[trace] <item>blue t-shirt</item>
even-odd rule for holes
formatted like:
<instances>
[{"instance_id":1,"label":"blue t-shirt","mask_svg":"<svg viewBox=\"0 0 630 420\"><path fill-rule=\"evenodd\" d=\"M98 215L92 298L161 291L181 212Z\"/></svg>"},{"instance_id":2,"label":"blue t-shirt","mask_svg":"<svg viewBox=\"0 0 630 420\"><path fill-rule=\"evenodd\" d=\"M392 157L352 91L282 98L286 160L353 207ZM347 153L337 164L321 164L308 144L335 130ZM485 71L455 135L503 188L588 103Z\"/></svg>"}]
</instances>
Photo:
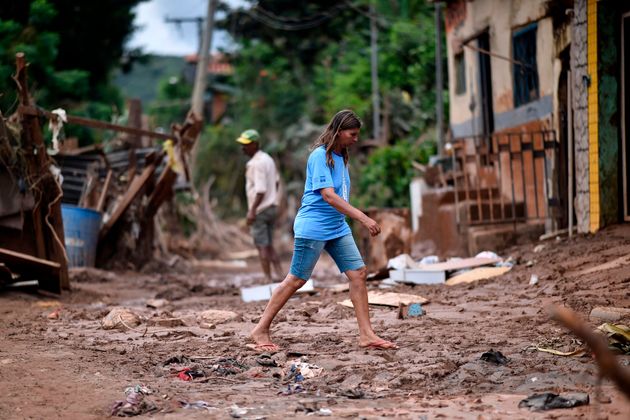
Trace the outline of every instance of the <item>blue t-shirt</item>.
<instances>
[{"instance_id":1,"label":"blue t-shirt","mask_svg":"<svg viewBox=\"0 0 630 420\"><path fill-rule=\"evenodd\" d=\"M294 222L294 234L296 238L316 240L329 240L341 237L351 233L350 229L346 221L346 216L327 203L321 196L321 188L334 187L334 192L347 201L349 201L350 185L349 173L342 156L332 153L334 168L329 167L326 162L326 152L324 146L320 146L310 154L307 165L305 186L300 208Z\"/></svg>"}]
</instances>

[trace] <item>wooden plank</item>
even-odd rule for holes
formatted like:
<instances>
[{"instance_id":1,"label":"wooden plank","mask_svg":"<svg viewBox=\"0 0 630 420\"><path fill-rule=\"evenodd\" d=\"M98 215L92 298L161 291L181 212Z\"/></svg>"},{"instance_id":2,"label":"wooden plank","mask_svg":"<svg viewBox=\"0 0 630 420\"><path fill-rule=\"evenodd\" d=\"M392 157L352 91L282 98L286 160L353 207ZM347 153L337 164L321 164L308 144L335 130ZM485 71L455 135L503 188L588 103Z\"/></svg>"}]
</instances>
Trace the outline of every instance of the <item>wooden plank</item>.
<instances>
[{"instance_id":1,"label":"wooden plank","mask_svg":"<svg viewBox=\"0 0 630 420\"><path fill-rule=\"evenodd\" d=\"M571 277L581 276L607 270L619 268L630 264L630 254L629 254L608 262L571 274Z\"/></svg>"},{"instance_id":2,"label":"wooden plank","mask_svg":"<svg viewBox=\"0 0 630 420\"><path fill-rule=\"evenodd\" d=\"M414 303L419 303L423 304L429 302L428 299L419 295L405 294L390 292L382 292L370 291L368 294L368 303L374 305L394 307L398 307L400 304L407 305ZM338 303L343 306L354 308L350 299L347 299Z\"/></svg>"},{"instance_id":3,"label":"wooden plank","mask_svg":"<svg viewBox=\"0 0 630 420\"><path fill-rule=\"evenodd\" d=\"M113 171L110 169L107 174L106 177L100 196L97 203L96 210L97 211L101 212L103 209L108 190L111 182L112 174L113 176Z\"/></svg>"},{"instance_id":4,"label":"wooden plank","mask_svg":"<svg viewBox=\"0 0 630 420\"><path fill-rule=\"evenodd\" d=\"M100 237L104 238L115 225L121 217L126 211L134 200L140 193L145 185L156 170L156 163L154 163L145 167L141 175L137 177L135 177L124 196L122 201L118 205L107 222L101 227ZM157 159L158 163L161 159Z\"/></svg>"},{"instance_id":5,"label":"wooden plank","mask_svg":"<svg viewBox=\"0 0 630 420\"><path fill-rule=\"evenodd\" d=\"M55 293L60 293L62 285L60 277L63 268L61 264L55 262L34 257L30 255L21 253L4 248L0 248L0 261L12 272L19 275L21 280L39 280L39 286L48 291Z\"/></svg>"},{"instance_id":6,"label":"wooden plank","mask_svg":"<svg viewBox=\"0 0 630 420\"><path fill-rule=\"evenodd\" d=\"M446 280L446 272L443 270L434 271L417 269L403 269L401 270L390 270L389 275L390 275L390 279L400 283L421 284L444 284Z\"/></svg>"},{"instance_id":7,"label":"wooden plank","mask_svg":"<svg viewBox=\"0 0 630 420\"><path fill-rule=\"evenodd\" d=\"M67 115L68 124L74 124L92 128L117 131L139 136L144 136L166 140L174 138L172 134L161 133L125 126L110 123L98 120L82 117ZM20 106L18 110L22 115L26 115L34 117L41 117L52 118L56 116L49 111L30 106Z\"/></svg>"},{"instance_id":8,"label":"wooden plank","mask_svg":"<svg viewBox=\"0 0 630 420\"><path fill-rule=\"evenodd\" d=\"M28 159L30 176L37 178L41 177L39 197L35 197L37 204L33 212L33 229L39 257L49 259L59 263L60 269L55 278L50 278L46 281L40 281L40 286L44 289L52 292L59 293L61 288L69 289L69 277L64 242L64 234L61 210L61 200L63 193L60 186L48 171L49 161L45 146L41 128L37 116L30 116L22 114L20 119L24 130L21 137L23 142L22 147L24 154ZM16 60L17 79L20 96L20 108L31 106L36 109L28 91L26 61L24 53L16 53Z\"/></svg>"},{"instance_id":9,"label":"wooden plank","mask_svg":"<svg viewBox=\"0 0 630 420\"><path fill-rule=\"evenodd\" d=\"M172 170L170 166L167 166L161 174L151 195L144 209L144 216L148 219L153 218L162 204L172 196L173 190L173 186L177 178L177 173Z\"/></svg>"},{"instance_id":10,"label":"wooden plank","mask_svg":"<svg viewBox=\"0 0 630 420\"><path fill-rule=\"evenodd\" d=\"M472 270L450 278L446 281L446 285L451 286L459 284L469 283L480 280L494 277L502 275L509 271L512 267L480 267Z\"/></svg>"},{"instance_id":11,"label":"wooden plank","mask_svg":"<svg viewBox=\"0 0 630 420\"><path fill-rule=\"evenodd\" d=\"M419 270L430 271L454 271L478 267L486 265L490 265L498 263L503 260L500 258L466 258L459 260L453 260L441 263L422 265L418 267Z\"/></svg>"}]
</instances>

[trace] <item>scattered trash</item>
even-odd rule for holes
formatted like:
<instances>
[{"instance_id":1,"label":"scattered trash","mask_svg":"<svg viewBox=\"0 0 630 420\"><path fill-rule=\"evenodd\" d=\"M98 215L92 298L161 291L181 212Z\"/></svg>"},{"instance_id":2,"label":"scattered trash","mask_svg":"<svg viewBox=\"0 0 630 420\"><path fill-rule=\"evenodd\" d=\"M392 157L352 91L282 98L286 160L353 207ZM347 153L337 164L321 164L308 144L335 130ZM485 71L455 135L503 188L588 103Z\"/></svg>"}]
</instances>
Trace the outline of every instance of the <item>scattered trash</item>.
<instances>
[{"instance_id":1,"label":"scattered trash","mask_svg":"<svg viewBox=\"0 0 630 420\"><path fill-rule=\"evenodd\" d=\"M491 251L482 251L475 256L475 258L484 258L495 259L500 258L497 254Z\"/></svg>"},{"instance_id":2,"label":"scattered trash","mask_svg":"<svg viewBox=\"0 0 630 420\"><path fill-rule=\"evenodd\" d=\"M262 353L256 360L256 362L262 366L269 367L277 367L278 365L276 361L272 358L270 354L266 353Z\"/></svg>"},{"instance_id":3,"label":"scattered trash","mask_svg":"<svg viewBox=\"0 0 630 420\"><path fill-rule=\"evenodd\" d=\"M419 262L419 264L424 265L436 264L440 262L439 259L439 257L435 255L429 255L431 256L426 256L422 258Z\"/></svg>"},{"instance_id":4,"label":"scattered trash","mask_svg":"<svg viewBox=\"0 0 630 420\"><path fill-rule=\"evenodd\" d=\"M339 395L342 396L346 397L350 399L361 399L365 397L365 393L362 389L358 388L355 388L351 389L347 389L342 391Z\"/></svg>"},{"instance_id":5,"label":"scattered trash","mask_svg":"<svg viewBox=\"0 0 630 420\"><path fill-rule=\"evenodd\" d=\"M585 353L587 351L584 349L578 349L568 352L564 352L557 350L549 348L539 347L535 347L536 351L544 352L560 356L568 356L581 355Z\"/></svg>"},{"instance_id":6,"label":"scattered trash","mask_svg":"<svg viewBox=\"0 0 630 420\"><path fill-rule=\"evenodd\" d=\"M495 351L491 349L489 351L482 354L480 359L484 361L493 363L499 365L504 365L508 363L509 359L503 355L500 351Z\"/></svg>"},{"instance_id":7,"label":"scattered trash","mask_svg":"<svg viewBox=\"0 0 630 420\"><path fill-rule=\"evenodd\" d=\"M270 284L262 285L243 288L240 289L241 295L241 299L245 302L268 300L271 298L272 292L282 283L272 283ZM298 293L305 292L314 292L313 280L309 279L301 288L297 290Z\"/></svg>"},{"instance_id":8,"label":"scattered trash","mask_svg":"<svg viewBox=\"0 0 630 420\"><path fill-rule=\"evenodd\" d=\"M177 377L185 381L191 381L195 379L195 378L204 377L206 376L204 371L202 369L198 369L184 368L177 373Z\"/></svg>"},{"instance_id":9,"label":"scattered trash","mask_svg":"<svg viewBox=\"0 0 630 420\"><path fill-rule=\"evenodd\" d=\"M421 304L416 302L417 303L412 303L408 305L400 304L398 314L398 319L406 319L410 317L417 317L421 316L425 314L425 312Z\"/></svg>"},{"instance_id":10,"label":"scattered trash","mask_svg":"<svg viewBox=\"0 0 630 420\"><path fill-rule=\"evenodd\" d=\"M159 407L154 402L149 400L145 400L145 396L152 394L151 390L141 385L137 385L134 387L127 387L124 391L126 398L124 401L116 401L112 407L110 414L111 416L128 417L151 413L158 411Z\"/></svg>"},{"instance_id":11,"label":"scattered trash","mask_svg":"<svg viewBox=\"0 0 630 420\"><path fill-rule=\"evenodd\" d=\"M137 314L126 308L120 307L114 307L105 317L101 322L102 328L106 330L113 329L131 330L141 324L141 319Z\"/></svg>"},{"instance_id":12,"label":"scattered trash","mask_svg":"<svg viewBox=\"0 0 630 420\"><path fill-rule=\"evenodd\" d=\"M502 275L511 270L511 266L503 266L501 267L482 267L469 270L461 274L453 276L446 281L446 286L453 286L459 284L465 284L480 280L487 279Z\"/></svg>"},{"instance_id":13,"label":"scattered trash","mask_svg":"<svg viewBox=\"0 0 630 420\"><path fill-rule=\"evenodd\" d=\"M630 354L630 328L624 325L618 324L605 323L596 328L600 331L607 335L609 348L625 354Z\"/></svg>"},{"instance_id":14,"label":"scattered trash","mask_svg":"<svg viewBox=\"0 0 630 420\"><path fill-rule=\"evenodd\" d=\"M320 416L332 416L332 410L325 408L320 408L318 412L317 410L317 415Z\"/></svg>"},{"instance_id":15,"label":"scattered trash","mask_svg":"<svg viewBox=\"0 0 630 420\"><path fill-rule=\"evenodd\" d=\"M240 374L248 369L248 367L240 362L233 358L220 358L212 367L213 372L217 373L223 376Z\"/></svg>"},{"instance_id":16,"label":"scattered trash","mask_svg":"<svg viewBox=\"0 0 630 420\"><path fill-rule=\"evenodd\" d=\"M278 392L278 395L286 395L284 396L292 395L298 393L304 392L305 391L302 385L298 383L299 384L287 384L287 388L282 390Z\"/></svg>"},{"instance_id":17,"label":"scattered trash","mask_svg":"<svg viewBox=\"0 0 630 420\"><path fill-rule=\"evenodd\" d=\"M540 244L536 246L535 246L533 250L534 253L539 253L545 250L548 247L544 244Z\"/></svg>"},{"instance_id":18,"label":"scattered trash","mask_svg":"<svg viewBox=\"0 0 630 420\"><path fill-rule=\"evenodd\" d=\"M533 273L530 277L529 284L531 286L536 285L538 283L539 279L538 275L534 274Z\"/></svg>"},{"instance_id":19,"label":"scattered trash","mask_svg":"<svg viewBox=\"0 0 630 420\"><path fill-rule=\"evenodd\" d=\"M181 400L178 402L180 403L182 408L187 409L204 409L209 411L216 410L217 408L204 401L201 400L192 402L188 402Z\"/></svg>"},{"instance_id":20,"label":"scattered trash","mask_svg":"<svg viewBox=\"0 0 630 420\"><path fill-rule=\"evenodd\" d=\"M59 319L61 310L62 309L61 307L56 309L47 316L48 319L53 320Z\"/></svg>"},{"instance_id":21,"label":"scattered trash","mask_svg":"<svg viewBox=\"0 0 630 420\"><path fill-rule=\"evenodd\" d=\"M546 393L538 394L534 394L519 402L518 408L529 408L530 411L538 411L562 408L570 408L583 405L589 405L589 395L585 393L575 393L562 396L548 392Z\"/></svg>"},{"instance_id":22,"label":"scattered trash","mask_svg":"<svg viewBox=\"0 0 630 420\"><path fill-rule=\"evenodd\" d=\"M193 359L190 358L184 355L176 355L178 356L173 356L168 359L164 362L163 361L163 366L167 366L171 364L180 364L184 365L192 363Z\"/></svg>"},{"instance_id":23,"label":"scattered trash","mask_svg":"<svg viewBox=\"0 0 630 420\"><path fill-rule=\"evenodd\" d=\"M418 264L407 254L401 254L393 258L389 259L387 266L388 269L401 270L408 268L417 268Z\"/></svg>"},{"instance_id":24,"label":"scattered trash","mask_svg":"<svg viewBox=\"0 0 630 420\"><path fill-rule=\"evenodd\" d=\"M231 417L236 418L240 418L245 415L246 415L249 409L247 408L242 408L237 405L233 405L230 409L229 413Z\"/></svg>"},{"instance_id":25,"label":"scattered trash","mask_svg":"<svg viewBox=\"0 0 630 420\"><path fill-rule=\"evenodd\" d=\"M301 381L319 376L323 372L323 368L316 365L307 363L299 359L295 360L286 362L285 368L284 381L294 380L294 382L301 382Z\"/></svg>"},{"instance_id":26,"label":"scattered trash","mask_svg":"<svg viewBox=\"0 0 630 420\"><path fill-rule=\"evenodd\" d=\"M407 294L388 292L382 292L370 291L368 294L368 304L397 307L401 304L406 305L413 303L419 303L424 304L428 303L429 300L419 295ZM347 299L339 303L340 305L352 308L354 308L350 299Z\"/></svg>"}]
</instances>

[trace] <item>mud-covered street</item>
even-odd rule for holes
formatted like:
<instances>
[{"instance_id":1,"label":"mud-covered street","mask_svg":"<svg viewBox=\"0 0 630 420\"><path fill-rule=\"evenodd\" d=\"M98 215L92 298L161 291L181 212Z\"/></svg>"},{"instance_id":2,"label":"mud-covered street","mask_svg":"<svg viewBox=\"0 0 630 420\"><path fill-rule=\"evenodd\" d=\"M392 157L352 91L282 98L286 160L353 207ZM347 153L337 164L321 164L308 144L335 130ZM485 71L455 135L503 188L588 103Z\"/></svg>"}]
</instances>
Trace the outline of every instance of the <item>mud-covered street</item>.
<instances>
[{"instance_id":1,"label":"mud-covered street","mask_svg":"<svg viewBox=\"0 0 630 420\"><path fill-rule=\"evenodd\" d=\"M348 294L316 287L316 293L296 295L281 313L272 331L282 351L272 355L260 355L248 346L247 336L266 303L242 303L238 289L261 281L256 259L249 259L246 267L192 269L183 259L170 267L166 264L154 264L142 273L76 269L72 275L72 291L59 296L13 292L0 295L0 417L7 419L30 418L108 418L116 401L125 401L125 388L140 385L147 389L144 401L150 415L159 418L274 418L303 417L309 414L370 418L627 418L630 404L607 379L598 387L598 369L589 351L572 356L560 356L535 350L536 346L569 352L583 347L575 337L547 317L544 307L552 303L565 304L586 318L594 306L629 306L630 266L622 264L586 275L576 275L581 271L630 254L630 227L622 225L588 236L523 245L505 252L518 263L505 275L471 284L454 286L397 286L387 290L427 297L424 316L399 320L397 308L371 306L372 319L378 334L397 342L401 349L390 351L359 349L353 311L338 304ZM536 413L517 407L520 400L535 392L588 392L590 405ZM114 306L128 308L141 317L139 326L103 330L102 321ZM331 260L322 259L313 276L318 287L343 282ZM234 311L237 317L226 322L200 321L199 314L208 309ZM480 356L491 349L500 351L510 362L500 365L480 360ZM299 383L291 376L290 365L303 362L311 365ZM540 277L537 285L528 285L533 273ZM619 356L619 362L627 367L630 357ZM185 368L191 368L189 377L178 375ZM378 289L379 281L371 281L369 289ZM593 329L600 323L590 320Z\"/></svg>"}]
</instances>

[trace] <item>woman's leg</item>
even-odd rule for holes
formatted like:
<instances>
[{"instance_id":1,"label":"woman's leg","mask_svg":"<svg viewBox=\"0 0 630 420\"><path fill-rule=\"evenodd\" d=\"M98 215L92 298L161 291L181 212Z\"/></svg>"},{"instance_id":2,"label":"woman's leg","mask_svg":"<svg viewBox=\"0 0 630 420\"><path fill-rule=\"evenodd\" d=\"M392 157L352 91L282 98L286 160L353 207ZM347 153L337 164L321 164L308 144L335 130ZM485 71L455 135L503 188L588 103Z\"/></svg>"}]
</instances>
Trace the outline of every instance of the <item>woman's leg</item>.
<instances>
[{"instance_id":1,"label":"woman's leg","mask_svg":"<svg viewBox=\"0 0 630 420\"><path fill-rule=\"evenodd\" d=\"M309 279L324 246L326 242L300 238L296 238L294 244L294 251L292 259L290 271L283 281L274 291L271 298L264 311L257 325L249 336L260 346L278 347L271 342L270 333L270 327L273 320L277 314L283 307L291 296L306 283L305 279Z\"/></svg>"},{"instance_id":2,"label":"woman's leg","mask_svg":"<svg viewBox=\"0 0 630 420\"><path fill-rule=\"evenodd\" d=\"M344 236L327 242L325 249L332 257L340 270L345 273L350 282L350 297L354 307L359 329L359 342L360 346L377 348L397 348L394 343L382 339L375 334L370 321L366 282L367 278L367 269L354 240L351 234Z\"/></svg>"},{"instance_id":3,"label":"woman's leg","mask_svg":"<svg viewBox=\"0 0 630 420\"><path fill-rule=\"evenodd\" d=\"M256 327L252 331L250 335L257 345L273 345L270 336L270 328L272 321L288 300L295 292L305 284L305 281L289 273L281 284L273 291L272 296L263 313Z\"/></svg>"},{"instance_id":4,"label":"woman's leg","mask_svg":"<svg viewBox=\"0 0 630 420\"><path fill-rule=\"evenodd\" d=\"M365 266L357 270L349 270L345 272L350 282L350 298L353 304L359 328L359 345L366 347L393 348L397 346L393 343L382 339L376 335L371 325L369 314L369 309L366 282L367 276L367 269Z\"/></svg>"}]
</instances>

